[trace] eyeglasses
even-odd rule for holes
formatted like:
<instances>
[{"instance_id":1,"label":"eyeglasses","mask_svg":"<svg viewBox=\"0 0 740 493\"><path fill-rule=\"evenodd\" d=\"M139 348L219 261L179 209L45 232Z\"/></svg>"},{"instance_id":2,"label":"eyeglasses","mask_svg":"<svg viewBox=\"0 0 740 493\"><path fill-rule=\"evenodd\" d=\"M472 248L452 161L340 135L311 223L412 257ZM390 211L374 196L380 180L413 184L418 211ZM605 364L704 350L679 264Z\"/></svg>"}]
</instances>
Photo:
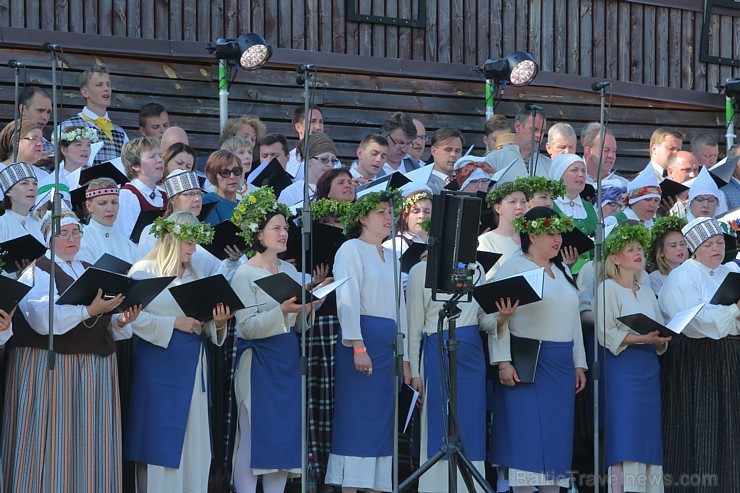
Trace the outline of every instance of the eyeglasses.
<instances>
[{"instance_id":1,"label":"eyeglasses","mask_svg":"<svg viewBox=\"0 0 740 493\"><path fill-rule=\"evenodd\" d=\"M182 196L190 199L201 198L202 198L202 192L200 191L187 191L189 192L184 192L180 194Z\"/></svg>"},{"instance_id":2,"label":"eyeglasses","mask_svg":"<svg viewBox=\"0 0 740 493\"><path fill-rule=\"evenodd\" d=\"M700 204L702 204L705 202L711 205L712 204L716 204L718 201L716 197L697 197L693 200Z\"/></svg>"},{"instance_id":3,"label":"eyeglasses","mask_svg":"<svg viewBox=\"0 0 740 493\"><path fill-rule=\"evenodd\" d=\"M22 137L22 140L25 140L33 143L37 142L41 142L43 141L43 137Z\"/></svg>"},{"instance_id":4,"label":"eyeglasses","mask_svg":"<svg viewBox=\"0 0 740 493\"><path fill-rule=\"evenodd\" d=\"M387 135L387 139L397 148L402 150L411 148L411 145L407 143L402 143L400 144L395 141L390 135Z\"/></svg>"},{"instance_id":5,"label":"eyeglasses","mask_svg":"<svg viewBox=\"0 0 740 493\"><path fill-rule=\"evenodd\" d=\"M321 157L314 156L313 159L318 160L323 166L327 166L331 164L333 166L337 165L339 163L339 159L335 158L331 158Z\"/></svg>"},{"instance_id":6,"label":"eyeglasses","mask_svg":"<svg viewBox=\"0 0 740 493\"><path fill-rule=\"evenodd\" d=\"M237 176L241 176L242 175L244 170L242 166L238 166L231 169L222 169L217 172L218 176L222 177L223 178L227 178L231 175Z\"/></svg>"},{"instance_id":7,"label":"eyeglasses","mask_svg":"<svg viewBox=\"0 0 740 493\"><path fill-rule=\"evenodd\" d=\"M417 141L428 142L429 138L429 136L425 134L423 135L417 135L414 141Z\"/></svg>"},{"instance_id":8,"label":"eyeglasses","mask_svg":"<svg viewBox=\"0 0 740 493\"><path fill-rule=\"evenodd\" d=\"M83 232L79 230L75 231L69 232L63 232L58 234L57 237L65 240L74 239L78 239L82 237L83 236Z\"/></svg>"}]
</instances>

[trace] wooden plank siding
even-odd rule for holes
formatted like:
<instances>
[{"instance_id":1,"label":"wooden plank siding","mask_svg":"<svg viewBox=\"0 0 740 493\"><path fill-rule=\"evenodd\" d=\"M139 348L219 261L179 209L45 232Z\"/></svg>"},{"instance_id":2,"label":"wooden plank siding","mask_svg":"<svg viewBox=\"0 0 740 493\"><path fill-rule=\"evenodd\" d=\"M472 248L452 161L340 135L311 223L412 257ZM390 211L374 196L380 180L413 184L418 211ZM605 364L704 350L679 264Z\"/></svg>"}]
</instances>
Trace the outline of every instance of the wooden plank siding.
<instances>
[{"instance_id":1,"label":"wooden plank siding","mask_svg":"<svg viewBox=\"0 0 740 493\"><path fill-rule=\"evenodd\" d=\"M414 76L406 75L368 56L329 68L321 67L315 100L322 108L328 131L337 142L339 157L345 162L353 159L356 147L363 136L377 129L390 113L397 110L408 112L426 124L428 133L445 126L461 128L468 145L476 144L475 153L482 153L482 127L485 119L484 86L476 75L437 69L438 63L406 62ZM172 123L183 126L190 135L192 144L201 152L213 151L218 141L218 103L216 61L198 52L199 45L189 44L184 48L197 55L171 57L172 46L154 54L154 48L169 45L163 42L151 42L149 52L140 53L120 47L122 52L90 55L88 50L69 48L63 55L65 70L60 117L65 118L77 112L84 102L76 86L77 73L98 60L107 64L112 75L114 97L110 112L112 119L134 136L138 133L137 110L145 103L157 101L168 109ZM674 90L674 102L641 96L634 86L616 83L615 93L610 99L609 120L619 144L618 169L634 171L646 164L649 136L657 126L676 126L688 135L708 131L723 140L723 98L693 99L691 91ZM290 121L292 111L303 103L302 88L295 84L295 67L290 61L301 52L280 51L266 68L248 73L240 72L231 88L230 115L255 114L264 119L269 131L285 132L292 144L296 140ZM529 101L542 105L549 117L548 124L564 121L570 123L578 134L586 122L598 120L598 95L588 90L590 79L565 75L543 74L543 82L523 88L508 87L496 112L512 117ZM49 88L51 79L47 56L29 44L22 46L0 48L0 65L12 57L27 64L27 82ZM12 70L0 70L0 111L6 122L12 117L13 81ZM105 46L103 38L94 45Z\"/></svg>"}]
</instances>

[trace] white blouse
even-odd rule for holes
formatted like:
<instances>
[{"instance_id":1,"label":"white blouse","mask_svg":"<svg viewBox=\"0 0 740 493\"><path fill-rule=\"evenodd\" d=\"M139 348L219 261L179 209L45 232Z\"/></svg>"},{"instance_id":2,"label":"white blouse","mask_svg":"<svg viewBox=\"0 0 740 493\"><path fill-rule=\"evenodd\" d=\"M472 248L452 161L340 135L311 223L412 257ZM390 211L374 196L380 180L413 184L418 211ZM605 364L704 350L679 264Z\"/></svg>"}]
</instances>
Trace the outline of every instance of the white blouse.
<instances>
[{"instance_id":1,"label":"white blouse","mask_svg":"<svg viewBox=\"0 0 740 493\"><path fill-rule=\"evenodd\" d=\"M117 230L127 238L130 238L141 210L141 206L138 198L133 192L125 188L121 188L119 196L119 212L114 225ZM146 200L154 207L161 208L165 205L162 196L162 189L157 187L153 190L144 184L138 179L134 179L129 183L139 190ZM155 193L154 199L150 198L151 192Z\"/></svg>"},{"instance_id":2,"label":"white blouse","mask_svg":"<svg viewBox=\"0 0 740 493\"><path fill-rule=\"evenodd\" d=\"M91 219L89 224L83 228L83 236L81 239L80 250L77 256L80 260L93 264L106 253L114 256L133 265L140 258L137 254L137 249L135 244L113 227L105 226Z\"/></svg>"}]
</instances>

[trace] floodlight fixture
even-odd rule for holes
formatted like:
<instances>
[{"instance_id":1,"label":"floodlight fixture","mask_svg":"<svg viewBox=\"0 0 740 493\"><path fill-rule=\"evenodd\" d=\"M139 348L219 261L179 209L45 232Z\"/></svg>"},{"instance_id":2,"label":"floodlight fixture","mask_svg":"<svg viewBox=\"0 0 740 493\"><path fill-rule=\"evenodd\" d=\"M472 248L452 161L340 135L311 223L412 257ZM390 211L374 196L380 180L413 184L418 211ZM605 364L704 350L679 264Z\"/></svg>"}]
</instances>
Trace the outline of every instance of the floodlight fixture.
<instances>
[{"instance_id":1,"label":"floodlight fixture","mask_svg":"<svg viewBox=\"0 0 740 493\"><path fill-rule=\"evenodd\" d=\"M522 51L517 51L503 58L487 60L482 69L486 79L492 80L496 82L504 82L509 83L515 86L525 86L531 83L538 73L538 66L530 54Z\"/></svg>"},{"instance_id":2,"label":"floodlight fixture","mask_svg":"<svg viewBox=\"0 0 740 493\"><path fill-rule=\"evenodd\" d=\"M272 54L272 48L265 40L262 36L254 33L248 33L240 36L236 39L218 39L214 45L209 44L207 50L217 58L221 60L232 61L239 64L241 68L249 70L254 70L263 66L270 58Z\"/></svg>"}]
</instances>

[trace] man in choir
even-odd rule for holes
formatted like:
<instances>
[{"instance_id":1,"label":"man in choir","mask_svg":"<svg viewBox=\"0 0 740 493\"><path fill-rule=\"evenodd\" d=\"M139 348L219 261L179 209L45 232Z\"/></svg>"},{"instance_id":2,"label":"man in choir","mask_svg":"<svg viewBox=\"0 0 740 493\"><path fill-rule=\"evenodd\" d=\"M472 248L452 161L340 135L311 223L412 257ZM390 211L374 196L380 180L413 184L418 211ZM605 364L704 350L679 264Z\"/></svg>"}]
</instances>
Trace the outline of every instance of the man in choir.
<instances>
[{"instance_id":1,"label":"man in choir","mask_svg":"<svg viewBox=\"0 0 740 493\"><path fill-rule=\"evenodd\" d=\"M354 167L350 168L350 172L355 180L361 185L373 180L382 170L388 154L388 142L386 138L380 134L369 134L363 138L357 149L357 154L358 158Z\"/></svg>"},{"instance_id":2,"label":"man in choir","mask_svg":"<svg viewBox=\"0 0 740 493\"><path fill-rule=\"evenodd\" d=\"M161 138L170 125L168 113L162 104L152 102L144 105L139 111L139 131L141 135L156 138Z\"/></svg>"},{"instance_id":3,"label":"man in choir","mask_svg":"<svg viewBox=\"0 0 740 493\"><path fill-rule=\"evenodd\" d=\"M434 167L427 183L434 194L439 194L446 184L451 180L455 164L462 154L463 138L462 132L456 129L450 128L443 128L435 132L431 140L431 152Z\"/></svg>"},{"instance_id":4,"label":"man in choir","mask_svg":"<svg viewBox=\"0 0 740 493\"><path fill-rule=\"evenodd\" d=\"M43 131L51 117L52 107L51 99L47 92L39 87L35 86L28 86L19 93L19 113L22 120L31 121L37 124L39 129ZM51 142L44 138L42 158L43 159L53 155L54 147Z\"/></svg>"},{"instance_id":5,"label":"man in choir","mask_svg":"<svg viewBox=\"0 0 740 493\"><path fill-rule=\"evenodd\" d=\"M129 139L124 130L109 119L107 109L110 105L112 97L111 79L106 66L101 64L93 66L82 73L79 80L80 93L86 101L86 105L80 113L64 121L59 125L63 129L69 126L89 126L96 129L99 140L104 142L102 149L98 152L92 164L97 165L120 156L122 147Z\"/></svg>"},{"instance_id":6,"label":"man in choir","mask_svg":"<svg viewBox=\"0 0 740 493\"><path fill-rule=\"evenodd\" d=\"M683 135L676 129L664 127L660 127L653 132L650 142L650 164L659 183L667 176L667 160L674 154L681 149L683 140Z\"/></svg>"},{"instance_id":7,"label":"man in choir","mask_svg":"<svg viewBox=\"0 0 740 493\"><path fill-rule=\"evenodd\" d=\"M289 159L285 170L292 175L297 180L304 178L304 169L303 162L297 153L297 147L289 152ZM322 113L319 107L315 105L310 105L309 110L309 134L320 133L324 133L324 121ZM304 106L300 106L293 112L292 119L292 124L298 135L299 141L303 141L306 134L305 129L305 110Z\"/></svg>"},{"instance_id":8,"label":"man in choir","mask_svg":"<svg viewBox=\"0 0 740 493\"><path fill-rule=\"evenodd\" d=\"M691 153L695 156L700 166L705 166L710 168L717 163L719 152L719 148L718 143L715 137L707 133L699 133L692 138L690 144Z\"/></svg>"},{"instance_id":9,"label":"man in choir","mask_svg":"<svg viewBox=\"0 0 740 493\"><path fill-rule=\"evenodd\" d=\"M586 183L595 187L597 180L602 133L599 124L588 124L588 130L581 137L581 141L583 145L583 155L587 170ZM618 180L624 187L629 181L614 173L613 170L616 162L617 152L617 142L611 130L607 129L604 135L604 142L602 156L601 180Z\"/></svg>"},{"instance_id":10,"label":"man in choir","mask_svg":"<svg viewBox=\"0 0 740 493\"><path fill-rule=\"evenodd\" d=\"M487 153L497 149L496 140L500 135L513 132L510 122L506 116L500 114L494 115L485 122L483 130L484 133L483 142L486 147Z\"/></svg>"},{"instance_id":11,"label":"man in choir","mask_svg":"<svg viewBox=\"0 0 740 493\"><path fill-rule=\"evenodd\" d=\"M561 122L554 125L548 130L548 140L546 144L546 150L552 160L559 154L574 154L576 150L576 145L577 141L575 132L569 124Z\"/></svg>"},{"instance_id":12,"label":"man in choir","mask_svg":"<svg viewBox=\"0 0 740 493\"><path fill-rule=\"evenodd\" d=\"M411 149L413 142L417 136L417 130L412 118L409 115L402 112L393 113L383 124L381 132L387 140L389 148L386 162L380 175L388 174L398 171L406 173L420 167L410 160L403 160L407 152Z\"/></svg>"},{"instance_id":13,"label":"man in choir","mask_svg":"<svg viewBox=\"0 0 740 493\"><path fill-rule=\"evenodd\" d=\"M260 164L277 159L284 169L287 165L290 153L287 140L283 134L277 133L270 133L259 139L256 145L256 151L253 155L258 156Z\"/></svg>"},{"instance_id":14,"label":"man in choir","mask_svg":"<svg viewBox=\"0 0 740 493\"><path fill-rule=\"evenodd\" d=\"M523 109L517 114L514 125L516 136L514 144L506 146L487 155L486 159L496 172L500 171L511 165L513 166L499 179L498 184L533 175L548 177L550 165L550 158L539 153L539 146L547 124L544 113L536 109L534 119L530 110Z\"/></svg>"},{"instance_id":15,"label":"man in choir","mask_svg":"<svg viewBox=\"0 0 740 493\"><path fill-rule=\"evenodd\" d=\"M671 180L679 183L683 183L698 176L700 164L695 154L687 151L678 151L669 157L666 163L667 177Z\"/></svg>"},{"instance_id":16,"label":"man in choir","mask_svg":"<svg viewBox=\"0 0 740 493\"><path fill-rule=\"evenodd\" d=\"M424 166L426 163L420 159L424 153L428 137L426 129L423 123L419 120L414 118L413 122L416 128L417 132L416 138L412 141L411 146L404 160L412 160L416 167Z\"/></svg>"},{"instance_id":17,"label":"man in choir","mask_svg":"<svg viewBox=\"0 0 740 493\"><path fill-rule=\"evenodd\" d=\"M740 206L740 160L738 162L729 183L720 189L724 192L727 199L727 207L731 210ZM737 157L740 146L736 146L727 151L727 159L729 160Z\"/></svg>"}]
</instances>

